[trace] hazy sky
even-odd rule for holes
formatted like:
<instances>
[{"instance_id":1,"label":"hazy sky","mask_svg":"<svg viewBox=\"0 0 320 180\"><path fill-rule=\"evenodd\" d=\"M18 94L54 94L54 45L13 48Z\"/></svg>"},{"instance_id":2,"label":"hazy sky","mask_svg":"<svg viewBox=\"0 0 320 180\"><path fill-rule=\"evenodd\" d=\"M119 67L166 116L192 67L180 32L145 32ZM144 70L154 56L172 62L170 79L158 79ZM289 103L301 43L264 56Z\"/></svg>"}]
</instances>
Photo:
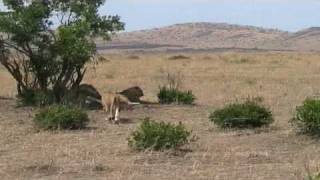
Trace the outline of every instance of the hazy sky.
<instances>
[{"instance_id":1,"label":"hazy sky","mask_svg":"<svg viewBox=\"0 0 320 180\"><path fill-rule=\"evenodd\" d=\"M152 28L179 23L192 22L223 22L236 24L260 26L264 27L275 28L290 31L295 31L314 26L320 26L320 0L107 0L105 6L99 11L103 14L118 14L126 24L126 30L128 31ZM0 9L2 5L0 0Z\"/></svg>"}]
</instances>

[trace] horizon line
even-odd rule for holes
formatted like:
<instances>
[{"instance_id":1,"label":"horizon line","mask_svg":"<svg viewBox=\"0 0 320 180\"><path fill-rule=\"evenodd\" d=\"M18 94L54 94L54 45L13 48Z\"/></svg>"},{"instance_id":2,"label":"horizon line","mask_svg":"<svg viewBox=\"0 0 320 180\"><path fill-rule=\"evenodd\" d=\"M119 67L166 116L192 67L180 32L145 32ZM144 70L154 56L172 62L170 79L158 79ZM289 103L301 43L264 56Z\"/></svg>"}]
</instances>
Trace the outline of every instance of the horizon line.
<instances>
[{"instance_id":1,"label":"horizon line","mask_svg":"<svg viewBox=\"0 0 320 180\"><path fill-rule=\"evenodd\" d=\"M170 23L172 24L162 25L158 25L153 27L139 28L140 29L126 30L126 29L123 31L121 32L128 33L135 32L152 30L164 28L172 26L182 25L193 24L223 24L233 26L239 26L246 27L257 28L267 30L271 30L284 32L291 33L295 33L313 28L320 28L320 26L311 26L299 29L300 30L292 31L286 30L275 27L270 27L254 25L244 24L240 24L224 22L219 22L201 21L185 21L187 22Z\"/></svg>"}]
</instances>

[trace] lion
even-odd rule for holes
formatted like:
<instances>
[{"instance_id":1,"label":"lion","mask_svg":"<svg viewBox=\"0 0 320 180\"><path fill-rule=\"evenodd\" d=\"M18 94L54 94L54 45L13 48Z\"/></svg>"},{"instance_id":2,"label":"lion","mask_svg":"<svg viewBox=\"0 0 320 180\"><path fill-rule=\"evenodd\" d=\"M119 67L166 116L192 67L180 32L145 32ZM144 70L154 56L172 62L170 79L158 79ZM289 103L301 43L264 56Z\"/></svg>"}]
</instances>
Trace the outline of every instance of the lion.
<instances>
[{"instance_id":1,"label":"lion","mask_svg":"<svg viewBox=\"0 0 320 180\"><path fill-rule=\"evenodd\" d=\"M118 93L122 95L123 95L129 99L129 101L134 102L141 102L140 98L143 96L144 96L143 90L139 87L137 86L133 86L135 87L131 87L120 92Z\"/></svg>"},{"instance_id":2,"label":"lion","mask_svg":"<svg viewBox=\"0 0 320 180\"><path fill-rule=\"evenodd\" d=\"M104 109L107 114L109 114L105 120L112 121L116 124L118 124L120 120L120 111L123 109L132 109L132 106L140 103L134 103L130 101L127 97L121 94L117 93L109 93L111 92L102 95L102 102Z\"/></svg>"},{"instance_id":3,"label":"lion","mask_svg":"<svg viewBox=\"0 0 320 180\"><path fill-rule=\"evenodd\" d=\"M87 104L98 103L102 106L104 111L108 114L106 120L111 121L115 123L119 123L120 118L120 114L119 116L121 110L126 109L132 110L132 106L140 104L140 97L143 96L143 92L140 87L135 87L129 88L123 91L114 93L112 92L108 92L100 95L91 90L93 88L89 87L90 88L86 87L83 89L89 89L91 93L90 95L90 92L86 98L86 102Z\"/></svg>"}]
</instances>

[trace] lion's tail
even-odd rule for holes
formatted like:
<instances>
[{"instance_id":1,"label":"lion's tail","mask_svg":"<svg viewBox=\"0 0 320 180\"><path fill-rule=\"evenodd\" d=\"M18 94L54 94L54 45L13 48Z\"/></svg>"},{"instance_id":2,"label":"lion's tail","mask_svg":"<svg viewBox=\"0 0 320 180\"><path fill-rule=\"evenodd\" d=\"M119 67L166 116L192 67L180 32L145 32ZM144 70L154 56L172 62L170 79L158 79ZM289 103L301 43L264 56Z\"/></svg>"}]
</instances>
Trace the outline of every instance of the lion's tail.
<instances>
[{"instance_id":1,"label":"lion's tail","mask_svg":"<svg viewBox=\"0 0 320 180\"><path fill-rule=\"evenodd\" d=\"M86 100L87 101L92 101L102 104L102 100L89 96L88 96ZM126 102L130 105L140 105L140 103L138 102L134 102L128 101Z\"/></svg>"}]
</instances>

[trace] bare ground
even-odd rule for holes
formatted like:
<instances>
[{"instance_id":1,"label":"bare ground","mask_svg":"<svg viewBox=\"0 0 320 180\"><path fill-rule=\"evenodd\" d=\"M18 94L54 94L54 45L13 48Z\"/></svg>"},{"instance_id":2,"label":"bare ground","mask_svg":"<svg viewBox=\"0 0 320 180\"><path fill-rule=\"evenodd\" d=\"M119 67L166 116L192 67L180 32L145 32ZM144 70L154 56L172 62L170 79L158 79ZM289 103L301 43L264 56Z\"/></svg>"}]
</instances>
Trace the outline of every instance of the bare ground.
<instances>
[{"instance_id":1,"label":"bare ground","mask_svg":"<svg viewBox=\"0 0 320 180\"><path fill-rule=\"evenodd\" d=\"M182 60L168 60L168 55L138 55L139 58L131 59L127 55L107 56L110 61L100 65L95 74L92 70L86 77L86 82L93 83L103 92L110 90L119 90L131 85L139 85L145 90L146 100L155 101L157 89L164 72L181 70L185 76L185 89L192 89L198 98L196 106L176 106L142 105L122 114L122 122L119 126L108 123L104 121L105 114L101 111L89 111L91 121L88 129L79 131L45 132L33 129L32 118L35 112L32 108L17 108L14 100L0 98L0 179L98 179L123 180L134 179L138 180L151 179L178 179L251 180L301 180L308 166L313 172L318 169L320 157L320 143L314 139L296 134L288 123L294 112L294 107L307 97L316 94L320 88L319 65L318 60L320 56L315 54L186 54L192 59ZM149 117L157 121L183 122L193 133L199 139L178 152L137 152L130 149L127 144L127 138L144 117ZM254 130L236 131L221 131L208 121L209 112L235 99L243 99L249 95L264 97L266 105L273 110L276 121L271 127ZM12 92L7 89L14 89L14 84L7 74L0 71L1 86L5 81L5 88L1 88L0 96L10 97Z\"/></svg>"}]
</instances>

